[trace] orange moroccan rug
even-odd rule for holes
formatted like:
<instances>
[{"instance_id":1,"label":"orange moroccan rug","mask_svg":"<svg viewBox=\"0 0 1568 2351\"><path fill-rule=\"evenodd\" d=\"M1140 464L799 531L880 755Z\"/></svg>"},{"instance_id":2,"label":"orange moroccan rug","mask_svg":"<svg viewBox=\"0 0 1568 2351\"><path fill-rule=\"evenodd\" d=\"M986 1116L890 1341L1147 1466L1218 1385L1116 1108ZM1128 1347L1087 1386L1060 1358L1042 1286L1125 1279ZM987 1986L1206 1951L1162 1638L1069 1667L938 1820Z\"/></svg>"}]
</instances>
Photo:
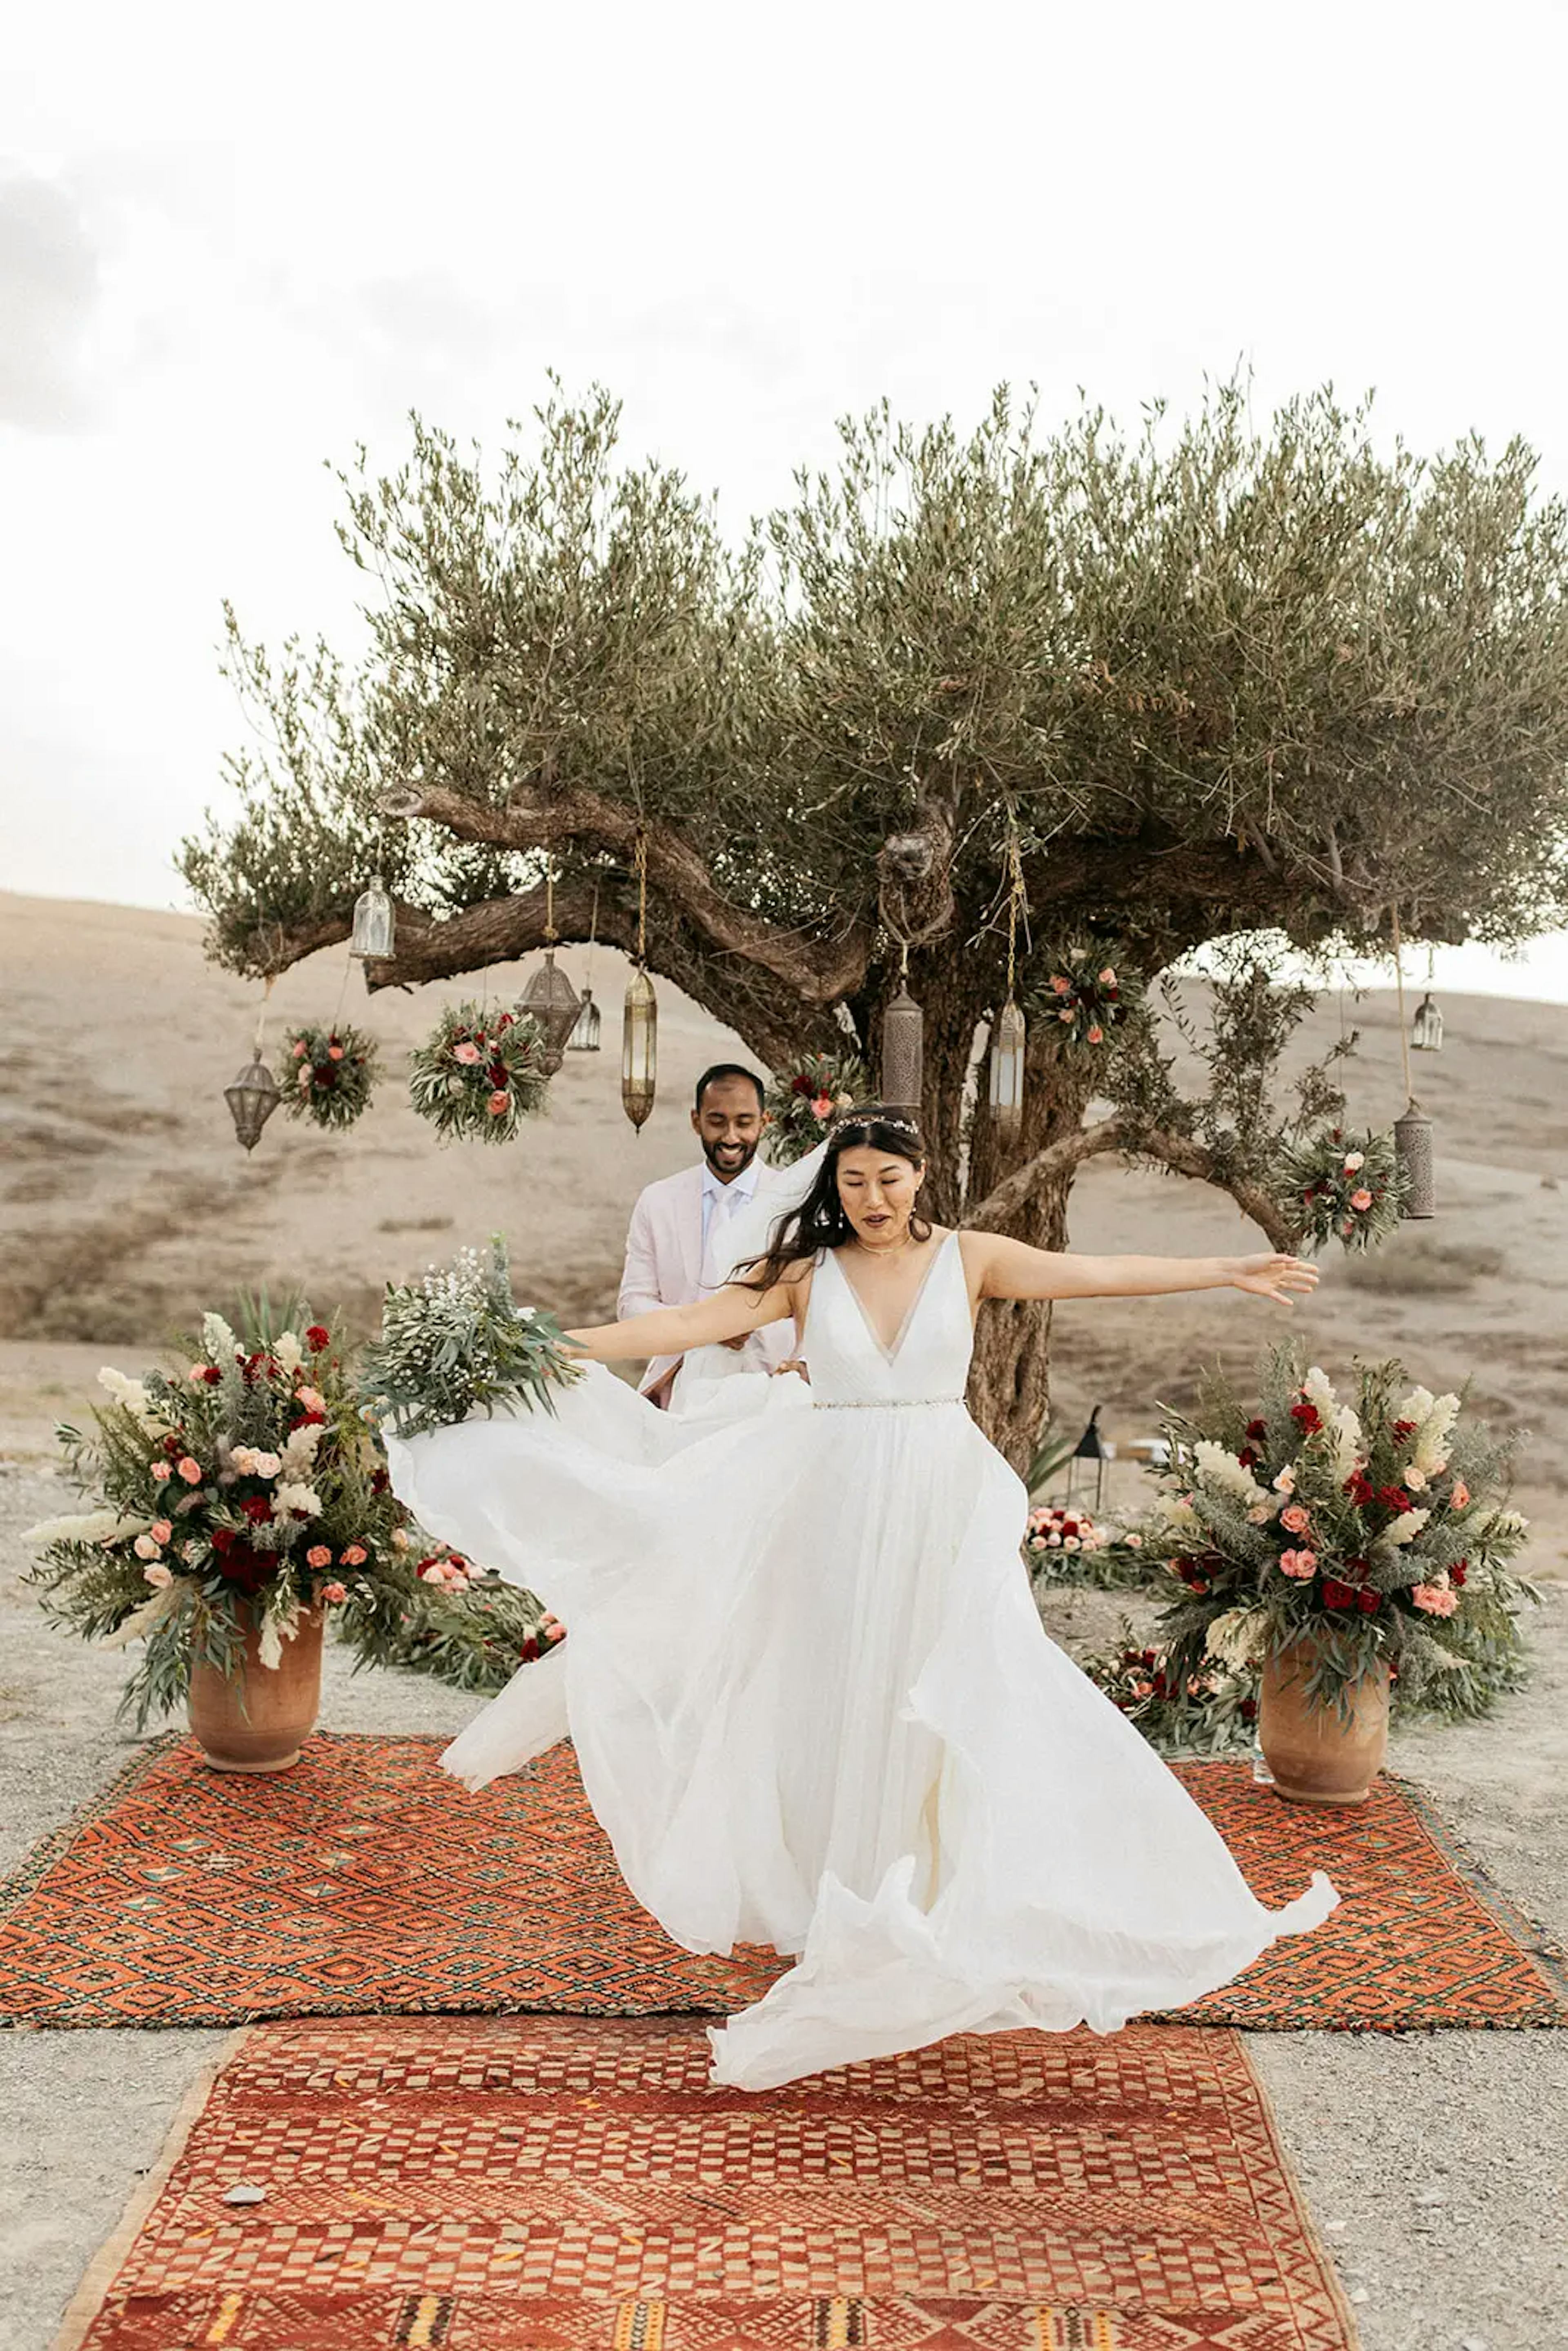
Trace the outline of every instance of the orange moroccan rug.
<instances>
[{"instance_id":1,"label":"orange moroccan rug","mask_svg":"<svg viewBox=\"0 0 1568 2351\"><path fill-rule=\"evenodd\" d=\"M60 2351L364 2351L367 2345L442 2346L444 2351L779 2351L862 2345L881 2351L1352 2351L1355 2334L1281 2157L1260 2091L1235 2034L1136 2025L1113 2041L1026 2034L965 2038L758 2095L709 2087L705 2032L696 2020L538 2017L299 2023L255 2028L219 2075L189 2132L78 2295ZM248 2210L225 2206L224 2191L243 2179L266 2191Z\"/></svg>"},{"instance_id":2,"label":"orange moroccan rug","mask_svg":"<svg viewBox=\"0 0 1568 2351\"><path fill-rule=\"evenodd\" d=\"M626 1894L607 1843L587 1808L570 1747L473 1798L434 1768L436 1740L318 1735L289 1773L258 1779L211 1772L188 1740L157 1741L96 1802L44 1845L0 1898L0 2021L37 2025L213 2025L280 2017L545 2011L627 2015L678 2011L726 2013L758 1998L781 1965L769 1951L698 1959L679 1950ZM1318 1933L1281 1942L1233 1985L1181 2013L1183 2021L1284 2029L1539 2025L1568 2022L1563 1978L1543 1939L1510 1912L1411 1792L1384 1780L1365 1807L1332 1813L1283 1803L1252 1782L1247 1764L1222 1761L1185 1765L1181 1776L1224 1834L1261 1900L1281 1905L1322 1867L1341 1889L1342 1906Z\"/></svg>"}]
</instances>

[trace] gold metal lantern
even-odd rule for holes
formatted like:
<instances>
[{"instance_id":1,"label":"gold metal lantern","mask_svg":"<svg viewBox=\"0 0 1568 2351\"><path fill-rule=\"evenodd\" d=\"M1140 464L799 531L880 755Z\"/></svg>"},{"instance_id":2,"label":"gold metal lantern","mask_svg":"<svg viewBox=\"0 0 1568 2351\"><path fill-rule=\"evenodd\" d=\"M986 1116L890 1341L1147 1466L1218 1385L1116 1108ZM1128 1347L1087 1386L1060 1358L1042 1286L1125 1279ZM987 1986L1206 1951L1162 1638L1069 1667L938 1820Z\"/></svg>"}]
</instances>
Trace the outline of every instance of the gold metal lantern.
<instances>
[{"instance_id":1,"label":"gold metal lantern","mask_svg":"<svg viewBox=\"0 0 1568 2351\"><path fill-rule=\"evenodd\" d=\"M628 984L623 1008L622 1098L626 1115L639 1133L653 1111L656 1095L657 1066L657 998L645 967L646 841L640 831L636 841L636 868L639 893L636 967Z\"/></svg>"},{"instance_id":2,"label":"gold metal lantern","mask_svg":"<svg viewBox=\"0 0 1568 2351\"><path fill-rule=\"evenodd\" d=\"M1402 1116L1394 1123L1393 1132L1397 1161L1405 1176L1406 1186L1402 1214L1408 1220L1427 1220L1436 1217L1433 1121L1412 1098Z\"/></svg>"},{"instance_id":3,"label":"gold metal lantern","mask_svg":"<svg viewBox=\"0 0 1568 2351\"><path fill-rule=\"evenodd\" d=\"M992 1032L989 1059L988 1100L992 1123L998 1135L1010 1138L1018 1134L1022 1123L1024 1073L1027 1036L1025 1019L1010 994L996 1019Z\"/></svg>"},{"instance_id":4,"label":"gold metal lantern","mask_svg":"<svg viewBox=\"0 0 1568 2351\"><path fill-rule=\"evenodd\" d=\"M283 1098L271 1072L258 1054L224 1092L233 1119L236 1137L247 1153L253 1150L267 1123Z\"/></svg>"},{"instance_id":5,"label":"gold metal lantern","mask_svg":"<svg viewBox=\"0 0 1568 2351\"><path fill-rule=\"evenodd\" d=\"M535 1021L542 1040L541 1061L547 1075L553 1076L561 1066L567 1044L577 1021L580 1001L568 977L557 967L554 949L558 935L553 921L553 863L547 865L547 895L544 958L540 968L530 977L517 1001L517 1013Z\"/></svg>"},{"instance_id":6,"label":"gold metal lantern","mask_svg":"<svg viewBox=\"0 0 1568 2351\"><path fill-rule=\"evenodd\" d=\"M883 1013L881 1044L881 1099L887 1106L915 1112L920 1108L923 1081L923 1013L908 991L906 975L902 969L898 992L889 1002Z\"/></svg>"},{"instance_id":7,"label":"gold metal lantern","mask_svg":"<svg viewBox=\"0 0 1568 2351\"><path fill-rule=\"evenodd\" d=\"M355 903L349 954L357 959L388 959L394 954L396 927L393 904L379 875Z\"/></svg>"}]
</instances>

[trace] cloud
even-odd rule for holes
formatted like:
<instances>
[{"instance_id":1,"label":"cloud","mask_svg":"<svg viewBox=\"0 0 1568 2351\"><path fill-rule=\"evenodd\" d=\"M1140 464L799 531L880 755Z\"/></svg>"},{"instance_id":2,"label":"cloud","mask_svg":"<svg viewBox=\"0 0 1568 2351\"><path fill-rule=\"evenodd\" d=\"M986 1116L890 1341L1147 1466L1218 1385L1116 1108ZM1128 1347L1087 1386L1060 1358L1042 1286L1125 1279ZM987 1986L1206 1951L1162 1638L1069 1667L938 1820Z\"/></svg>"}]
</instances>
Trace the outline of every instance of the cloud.
<instances>
[{"instance_id":1,"label":"cloud","mask_svg":"<svg viewBox=\"0 0 1568 2351\"><path fill-rule=\"evenodd\" d=\"M57 182L14 172L0 182L0 419L33 433L56 434L79 430L91 421L85 378L85 348L99 308L99 276L98 256L74 195Z\"/></svg>"}]
</instances>

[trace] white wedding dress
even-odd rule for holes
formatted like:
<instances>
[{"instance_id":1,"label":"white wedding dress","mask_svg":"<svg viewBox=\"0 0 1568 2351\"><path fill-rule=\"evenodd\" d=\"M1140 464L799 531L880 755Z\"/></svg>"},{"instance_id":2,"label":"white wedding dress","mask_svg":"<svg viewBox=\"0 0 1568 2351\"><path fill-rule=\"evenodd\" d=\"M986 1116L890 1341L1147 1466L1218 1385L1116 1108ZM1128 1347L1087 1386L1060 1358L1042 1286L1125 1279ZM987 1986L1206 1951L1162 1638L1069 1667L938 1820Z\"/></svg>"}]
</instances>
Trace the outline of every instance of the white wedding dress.
<instances>
[{"instance_id":1,"label":"white wedding dress","mask_svg":"<svg viewBox=\"0 0 1568 2351\"><path fill-rule=\"evenodd\" d=\"M686 1949L716 1954L750 1940L800 1958L761 2000L712 2032L715 2081L753 2089L965 2032L1088 2025L1107 2033L1141 2011L1178 2007L1233 1978L1278 1937L1316 1926L1338 1899L1322 1876L1281 1911L1260 1906L1214 1827L1142 1739L1043 1632L1019 1552L1028 1498L963 1405L973 1330L958 1235L938 1242L898 1343L884 1349L833 1252L818 1260L802 1343L812 1382L750 1374L716 1384L711 1407L679 1418L655 1410L599 1365L562 1396L559 1415L479 1420L388 1447L395 1490L429 1530L540 1594L569 1626L559 1648L523 1669L442 1758L473 1787L519 1766L570 1730L590 1801L633 1895Z\"/></svg>"}]
</instances>

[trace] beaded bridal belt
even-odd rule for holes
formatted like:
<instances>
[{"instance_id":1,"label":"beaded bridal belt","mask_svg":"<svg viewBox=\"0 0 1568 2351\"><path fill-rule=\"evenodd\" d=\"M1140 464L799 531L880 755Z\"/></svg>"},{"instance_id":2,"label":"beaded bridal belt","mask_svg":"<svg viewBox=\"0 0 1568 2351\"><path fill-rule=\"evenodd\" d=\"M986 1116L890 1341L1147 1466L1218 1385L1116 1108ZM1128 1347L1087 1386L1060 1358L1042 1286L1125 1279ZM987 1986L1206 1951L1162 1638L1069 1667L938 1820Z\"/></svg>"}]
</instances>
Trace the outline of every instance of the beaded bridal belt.
<instances>
[{"instance_id":1,"label":"beaded bridal belt","mask_svg":"<svg viewBox=\"0 0 1568 2351\"><path fill-rule=\"evenodd\" d=\"M815 1410L877 1410L925 1408L964 1405L965 1397L959 1395L915 1398L830 1400L811 1399Z\"/></svg>"}]
</instances>

